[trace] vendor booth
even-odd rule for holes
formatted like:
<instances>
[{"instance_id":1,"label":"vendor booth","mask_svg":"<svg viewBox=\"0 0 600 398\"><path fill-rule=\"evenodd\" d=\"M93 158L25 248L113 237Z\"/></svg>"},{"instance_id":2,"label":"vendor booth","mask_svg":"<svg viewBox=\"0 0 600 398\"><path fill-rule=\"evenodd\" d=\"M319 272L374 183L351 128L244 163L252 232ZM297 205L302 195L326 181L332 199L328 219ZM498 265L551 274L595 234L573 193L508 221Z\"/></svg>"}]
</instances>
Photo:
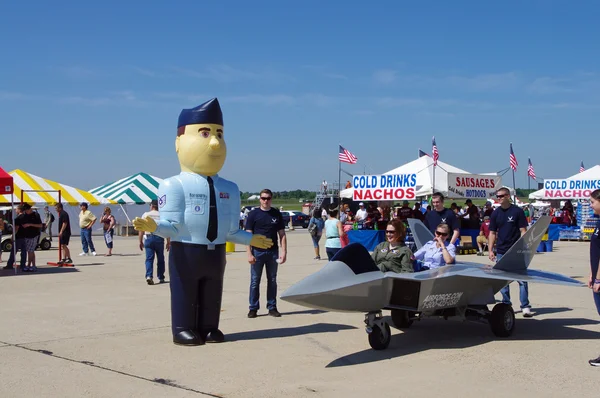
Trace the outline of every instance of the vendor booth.
<instances>
[{"instance_id":1,"label":"vendor booth","mask_svg":"<svg viewBox=\"0 0 600 398\"><path fill-rule=\"evenodd\" d=\"M77 219L80 211L79 204L84 201L89 204L91 210L97 217L101 216L102 208L98 209L98 206L115 205L114 201L90 193L86 191L50 180L31 174L19 169L7 173L12 177L14 184L14 203L21 203L21 199L25 202L40 209L40 213L43 221L43 207L47 205L52 213L56 216L55 211L52 207L58 202L60 190L60 200L69 216L73 235L78 235L79 231ZM0 194L0 204L11 204L11 194ZM54 222L52 228L53 235L58 235L58 222ZM100 230L94 230L94 234L103 234L101 224L96 224Z\"/></svg>"},{"instance_id":2,"label":"vendor booth","mask_svg":"<svg viewBox=\"0 0 600 398\"><path fill-rule=\"evenodd\" d=\"M382 175L399 175L416 174L415 196L418 197L431 195L434 191L443 193L444 195L448 195L448 173L469 173L469 172L440 161L439 160L435 169L435 191L433 187L434 167L432 158L428 156L423 156L419 158L387 172ZM340 194L341 198L353 198L354 188L349 188L341 191Z\"/></svg>"},{"instance_id":3,"label":"vendor booth","mask_svg":"<svg viewBox=\"0 0 600 398\"><path fill-rule=\"evenodd\" d=\"M600 164L571 176L565 179L544 179L543 188L530 194L529 199L542 199L558 201L570 200L577 201L577 226L569 226L557 224L551 224L549 230L549 239L556 238L553 240L589 240L597 222L589 203L590 196L593 191L600 188Z\"/></svg>"},{"instance_id":4,"label":"vendor booth","mask_svg":"<svg viewBox=\"0 0 600 398\"><path fill-rule=\"evenodd\" d=\"M125 177L113 182L91 189L90 193L110 200L116 202L120 211L115 215L117 219L117 223L125 228L125 231L118 230L117 234L126 235L134 232L130 221L136 217L141 217L145 212L149 211L149 206L152 200L157 200L158 188L163 179L141 172L136 174Z\"/></svg>"}]
</instances>

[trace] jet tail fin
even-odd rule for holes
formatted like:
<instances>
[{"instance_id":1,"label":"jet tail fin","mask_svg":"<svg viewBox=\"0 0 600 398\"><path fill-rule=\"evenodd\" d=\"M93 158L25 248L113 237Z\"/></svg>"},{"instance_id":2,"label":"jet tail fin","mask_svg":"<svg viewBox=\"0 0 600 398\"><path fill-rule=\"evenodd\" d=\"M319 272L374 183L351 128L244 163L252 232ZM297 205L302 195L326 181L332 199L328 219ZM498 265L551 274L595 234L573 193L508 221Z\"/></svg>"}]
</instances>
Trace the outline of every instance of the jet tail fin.
<instances>
[{"instance_id":1,"label":"jet tail fin","mask_svg":"<svg viewBox=\"0 0 600 398\"><path fill-rule=\"evenodd\" d=\"M418 219L412 218L408 218L407 220L412 233L413 237L417 250L421 248L426 243L434 238L434 236L429 229L425 226L423 222Z\"/></svg>"},{"instance_id":2,"label":"jet tail fin","mask_svg":"<svg viewBox=\"0 0 600 398\"><path fill-rule=\"evenodd\" d=\"M543 216L538 219L522 237L508 250L496 264L493 268L506 271L525 271L529 266L546 231L551 221L551 216Z\"/></svg>"}]
</instances>

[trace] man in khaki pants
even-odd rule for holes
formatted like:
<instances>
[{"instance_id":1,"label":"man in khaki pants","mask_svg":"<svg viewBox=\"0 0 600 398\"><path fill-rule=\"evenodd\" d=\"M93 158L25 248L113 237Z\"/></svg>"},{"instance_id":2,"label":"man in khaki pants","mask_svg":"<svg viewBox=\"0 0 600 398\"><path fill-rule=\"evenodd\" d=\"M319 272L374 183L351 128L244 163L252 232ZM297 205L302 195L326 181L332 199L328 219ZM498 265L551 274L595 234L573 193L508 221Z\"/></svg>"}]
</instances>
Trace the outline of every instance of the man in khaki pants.
<instances>
[{"instance_id":1,"label":"man in khaki pants","mask_svg":"<svg viewBox=\"0 0 600 398\"><path fill-rule=\"evenodd\" d=\"M96 256L94 245L92 241L92 227L96 221L96 217L92 212L88 210L88 204L84 202L80 204L79 222L81 230L81 237L83 252L78 255L81 256L85 256L89 255L88 250L88 246L92 255Z\"/></svg>"}]
</instances>

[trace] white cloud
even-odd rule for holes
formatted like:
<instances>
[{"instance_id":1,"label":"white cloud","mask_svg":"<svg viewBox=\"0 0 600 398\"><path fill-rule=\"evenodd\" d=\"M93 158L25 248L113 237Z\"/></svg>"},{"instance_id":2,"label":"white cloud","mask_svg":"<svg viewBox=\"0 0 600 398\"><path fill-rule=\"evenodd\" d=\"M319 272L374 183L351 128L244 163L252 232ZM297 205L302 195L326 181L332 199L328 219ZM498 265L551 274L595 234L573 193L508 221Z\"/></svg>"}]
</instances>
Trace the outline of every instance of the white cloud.
<instances>
[{"instance_id":1,"label":"white cloud","mask_svg":"<svg viewBox=\"0 0 600 398\"><path fill-rule=\"evenodd\" d=\"M395 70L387 69L381 69L375 71L372 76L373 81L378 84L382 84L385 85L393 83L397 78L397 73Z\"/></svg>"},{"instance_id":2,"label":"white cloud","mask_svg":"<svg viewBox=\"0 0 600 398\"><path fill-rule=\"evenodd\" d=\"M156 72L155 72L151 70L135 66L131 66L130 68L137 73L144 76L151 77L155 77L157 76Z\"/></svg>"},{"instance_id":3,"label":"white cloud","mask_svg":"<svg viewBox=\"0 0 600 398\"><path fill-rule=\"evenodd\" d=\"M293 97L288 95L280 94L269 95L255 94L248 94L250 95L245 95L226 97L225 99L232 102L243 103L257 104L266 105L293 105L298 101Z\"/></svg>"},{"instance_id":4,"label":"white cloud","mask_svg":"<svg viewBox=\"0 0 600 398\"><path fill-rule=\"evenodd\" d=\"M527 87L527 92L535 94L549 94L564 93L568 93L576 91L573 86L573 81L569 79L562 78L540 77L542 78L537 78L531 83Z\"/></svg>"},{"instance_id":5,"label":"white cloud","mask_svg":"<svg viewBox=\"0 0 600 398\"><path fill-rule=\"evenodd\" d=\"M235 68L226 64L218 64L209 66L199 70L179 67L172 67L171 69L178 74L195 78L213 80L223 83L227 83L252 80L257 81L279 81L294 80L291 76L286 75L273 70L267 67L258 68L255 70L247 70Z\"/></svg>"},{"instance_id":6,"label":"white cloud","mask_svg":"<svg viewBox=\"0 0 600 398\"><path fill-rule=\"evenodd\" d=\"M71 65L73 66L61 67L60 71L68 77L78 79L82 78L86 78L98 75L97 71L90 68L85 67L77 65Z\"/></svg>"}]
</instances>

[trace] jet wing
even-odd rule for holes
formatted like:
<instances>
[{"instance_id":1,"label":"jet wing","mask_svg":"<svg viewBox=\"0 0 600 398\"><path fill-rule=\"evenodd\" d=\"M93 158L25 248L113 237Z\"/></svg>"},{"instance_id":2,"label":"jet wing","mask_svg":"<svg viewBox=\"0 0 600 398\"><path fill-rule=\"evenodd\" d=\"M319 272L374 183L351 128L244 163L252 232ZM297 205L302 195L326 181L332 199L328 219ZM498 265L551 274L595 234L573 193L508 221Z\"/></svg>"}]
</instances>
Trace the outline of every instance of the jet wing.
<instances>
[{"instance_id":1,"label":"jet wing","mask_svg":"<svg viewBox=\"0 0 600 398\"><path fill-rule=\"evenodd\" d=\"M449 278L459 276L486 279L491 279L511 281L520 281L538 283L554 284L568 286L581 287L586 285L578 280L556 273L544 271L528 269L516 272L509 272L492 268L489 268L482 264L462 262L434 269L415 273L405 273L399 274L391 272L384 273L386 278L392 278L421 281L442 278Z\"/></svg>"}]
</instances>

